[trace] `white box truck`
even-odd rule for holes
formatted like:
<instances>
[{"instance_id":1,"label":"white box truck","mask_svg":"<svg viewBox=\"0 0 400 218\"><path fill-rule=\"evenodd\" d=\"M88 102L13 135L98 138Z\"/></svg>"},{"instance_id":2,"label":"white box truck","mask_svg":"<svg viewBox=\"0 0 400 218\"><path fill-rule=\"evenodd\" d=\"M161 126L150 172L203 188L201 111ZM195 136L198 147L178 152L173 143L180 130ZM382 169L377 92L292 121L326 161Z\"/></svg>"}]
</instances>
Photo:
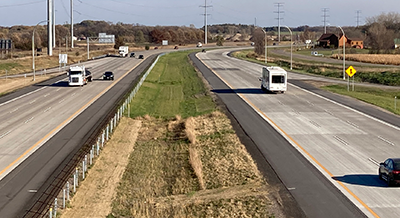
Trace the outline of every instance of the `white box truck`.
<instances>
[{"instance_id":1,"label":"white box truck","mask_svg":"<svg viewBox=\"0 0 400 218\"><path fill-rule=\"evenodd\" d=\"M69 80L69 86L82 86L87 84L87 83L92 81L92 76L90 72L83 66L71 66L68 72Z\"/></svg>"},{"instance_id":2,"label":"white box truck","mask_svg":"<svg viewBox=\"0 0 400 218\"><path fill-rule=\"evenodd\" d=\"M266 90L272 92L279 92L283 93L287 91L287 72L283 69L279 67L263 67L262 70L262 75L259 79L261 82L261 88L262 90Z\"/></svg>"},{"instance_id":3,"label":"white box truck","mask_svg":"<svg viewBox=\"0 0 400 218\"><path fill-rule=\"evenodd\" d=\"M127 46L120 46L119 49L119 53L120 57L127 57L129 52L129 47Z\"/></svg>"}]
</instances>

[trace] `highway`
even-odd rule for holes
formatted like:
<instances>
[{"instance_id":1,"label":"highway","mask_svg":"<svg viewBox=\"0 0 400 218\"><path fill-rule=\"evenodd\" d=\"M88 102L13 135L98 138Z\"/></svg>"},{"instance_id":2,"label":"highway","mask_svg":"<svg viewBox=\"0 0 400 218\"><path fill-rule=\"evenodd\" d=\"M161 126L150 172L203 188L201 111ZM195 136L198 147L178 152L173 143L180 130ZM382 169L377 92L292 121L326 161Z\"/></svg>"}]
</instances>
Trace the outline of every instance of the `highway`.
<instances>
[{"instance_id":1,"label":"highway","mask_svg":"<svg viewBox=\"0 0 400 218\"><path fill-rule=\"evenodd\" d=\"M383 162L387 157L400 157L400 143L399 132L400 118L362 102L322 91L311 86L304 82L308 80L318 80L318 78L293 73L289 73L289 88L285 94L277 94L263 93L260 88L261 65L240 60L227 56L230 49L208 51L204 53L198 53L197 57L213 72L208 72L201 63L195 63L212 86L212 91L218 95L238 121L246 133L257 146L263 157L273 168L288 190L297 201L307 217L400 217L400 205L397 200L400 193L400 188L387 187L384 181L380 181L377 174L379 162Z\"/></svg>"},{"instance_id":2,"label":"highway","mask_svg":"<svg viewBox=\"0 0 400 218\"><path fill-rule=\"evenodd\" d=\"M136 53L144 54L146 59L109 57L85 63L83 64L91 70L94 80L84 87L69 87L66 74L38 85L26 88L5 96L0 97L0 121L0 148L1 152L0 159L0 211L1 217L21 217L38 197L36 193L43 189L55 177L54 173L61 170L63 162L72 156L87 139L89 133L94 131L99 122L108 112L114 108L117 101L123 92L139 75L151 63L152 59L146 57L161 51L144 51ZM115 80L102 80L102 76L105 71L114 71Z\"/></svg>"}]
</instances>

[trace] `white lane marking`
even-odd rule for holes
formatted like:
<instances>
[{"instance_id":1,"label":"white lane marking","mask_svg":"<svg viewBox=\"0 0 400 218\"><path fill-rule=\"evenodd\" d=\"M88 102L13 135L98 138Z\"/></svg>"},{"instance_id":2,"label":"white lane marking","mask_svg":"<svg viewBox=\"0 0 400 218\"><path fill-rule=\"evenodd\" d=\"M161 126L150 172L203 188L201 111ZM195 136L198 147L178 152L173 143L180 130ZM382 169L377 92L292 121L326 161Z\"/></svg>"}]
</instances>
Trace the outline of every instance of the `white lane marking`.
<instances>
[{"instance_id":1,"label":"white lane marking","mask_svg":"<svg viewBox=\"0 0 400 218\"><path fill-rule=\"evenodd\" d=\"M24 97L28 96L32 94L40 91L48 87L46 86L44 87L43 87L33 91L20 96L12 99L6 102L0 104L0 106L2 106L10 103L20 99ZM58 83L62 81L64 81L64 79L62 79L58 81L54 83L54 84Z\"/></svg>"},{"instance_id":2,"label":"white lane marking","mask_svg":"<svg viewBox=\"0 0 400 218\"><path fill-rule=\"evenodd\" d=\"M296 115L300 115L300 112L294 109L292 109L293 113L298 114Z\"/></svg>"},{"instance_id":3,"label":"white lane marking","mask_svg":"<svg viewBox=\"0 0 400 218\"><path fill-rule=\"evenodd\" d=\"M302 88L293 84L288 84L303 91L320 98L337 105L354 112L366 117L380 123L397 130L400 130L400 127L396 126L381 120L365 113L359 111L343 104L339 103L327 98L312 92Z\"/></svg>"},{"instance_id":4,"label":"white lane marking","mask_svg":"<svg viewBox=\"0 0 400 218\"><path fill-rule=\"evenodd\" d=\"M50 93L49 93L45 95L43 96L46 97L50 95Z\"/></svg>"},{"instance_id":5,"label":"white lane marking","mask_svg":"<svg viewBox=\"0 0 400 218\"><path fill-rule=\"evenodd\" d=\"M49 107L45 110L43 111L45 112L49 111L49 110L53 107Z\"/></svg>"},{"instance_id":6,"label":"white lane marking","mask_svg":"<svg viewBox=\"0 0 400 218\"><path fill-rule=\"evenodd\" d=\"M15 108L14 110L10 111L10 113L16 112L19 108Z\"/></svg>"},{"instance_id":7,"label":"white lane marking","mask_svg":"<svg viewBox=\"0 0 400 218\"><path fill-rule=\"evenodd\" d=\"M311 124L319 128L321 127L317 122L313 121L309 121Z\"/></svg>"},{"instance_id":8,"label":"white lane marking","mask_svg":"<svg viewBox=\"0 0 400 218\"><path fill-rule=\"evenodd\" d=\"M57 92L62 88L59 88L55 91Z\"/></svg>"},{"instance_id":9,"label":"white lane marking","mask_svg":"<svg viewBox=\"0 0 400 218\"><path fill-rule=\"evenodd\" d=\"M376 165L379 166L380 165L379 162L372 158L369 158L367 159Z\"/></svg>"},{"instance_id":10,"label":"white lane marking","mask_svg":"<svg viewBox=\"0 0 400 218\"><path fill-rule=\"evenodd\" d=\"M35 117L31 117L31 118L27 120L24 122L25 124L33 120L34 118Z\"/></svg>"},{"instance_id":11,"label":"white lane marking","mask_svg":"<svg viewBox=\"0 0 400 218\"><path fill-rule=\"evenodd\" d=\"M360 127L355 124L347 120L346 122L352 126L356 128L358 128Z\"/></svg>"},{"instance_id":12,"label":"white lane marking","mask_svg":"<svg viewBox=\"0 0 400 218\"><path fill-rule=\"evenodd\" d=\"M349 145L349 143L339 137L335 135L333 137L338 141L343 144L345 145Z\"/></svg>"},{"instance_id":13,"label":"white lane marking","mask_svg":"<svg viewBox=\"0 0 400 218\"><path fill-rule=\"evenodd\" d=\"M27 191L30 193L37 193L37 190L31 189Z\"/></svg>"},{"instance_id":14,"label":"white lane marking","mask_svg":"<svg viewBox=\"0 0 400 218\"><path fill-rule=\"evenodd\" d=\"M393 146L394 146L396 145L392 142L380 136L378 136L379 139Z\"/></svg>"},{"instance_id":15,"label":"white lane marking","mask_svg":"<svg viewBox=\"0 0 400 218\"><path fill-rule=\"evenodd\" d=\"M293 187L289 187L291 188L286 188L290 191L291 190L295 190L297 188Z\"/></svg>"},{"instance_id":16,"label":"white lane marking","mask_svg":"<svg viewBox=\"0 0 400 218\"><path fill-rule=\"evenodd\" d=\"M65 101L65 98L63 98L63 99L58 102L61 103Z\"/></svg>"},{"instance_id":17,"label":"white lane marking","mask_svg":"<svg viewBox=\"0 0 400 218\"><path fill-rule=\"evenodd\" d=\"M72 97L76 95L75 91L71 96Z\"/></svg>"},{"instance_id":18,"label":"white lane marking","mask_svg":"<svg viewBox=\"0 0 400 218\"><path fill-rule=\"evenodd\" d=\"M4 133L1 135L0 134L0 139L4 137L10 133L11 131L11 130Z\"/></svg>"},{"instance_id":19,"label":"white lane marking","mask_svg":"<svg viewBox=\"0 0 400 218\"><path fill-rule=\"evenodd\" d=\"M30 100L29 104L34 104L32 103L36 102L37 99L35 99L31 101Z\"/></svg>"},{"instance_id":20,"label":"white lane marking","mask_svg":"<svg viewBox=\"0 0 400 218\"><path fill-rule=\"evenodd\" d=\"M278 103L281 105L285 105L280 101L278 99Z\"/></svg>"},{"instance_id":21,"label":"white lane marking","mask_svg":"<svg viewBox=\"0 0 400 218\"><path fill-rule=\"evenodd\" d=\"M324 111L332 116L335 116L332 112L326 109Z\"/></svg>"}]
</instances>

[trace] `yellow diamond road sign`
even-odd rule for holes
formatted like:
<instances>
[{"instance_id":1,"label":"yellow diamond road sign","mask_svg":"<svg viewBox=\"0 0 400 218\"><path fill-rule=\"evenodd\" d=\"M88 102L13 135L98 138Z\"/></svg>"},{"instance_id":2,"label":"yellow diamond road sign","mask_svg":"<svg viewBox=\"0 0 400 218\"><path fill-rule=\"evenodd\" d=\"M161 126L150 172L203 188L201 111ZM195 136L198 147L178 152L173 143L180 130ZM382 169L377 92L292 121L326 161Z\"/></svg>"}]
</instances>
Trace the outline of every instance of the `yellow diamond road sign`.
<instances>
[{"instance_id":1,"label":"yellow diamond road sign","mask_svg":"<svg viewBox=\"0 0 400 218\"><path fill-rule=\"evenodd\" d=\"M351 66L347 68L346 73L350 76L348 77L352 77L356 72L356 70L352 67L354 66Z\"/></svg>"}]
</instances>

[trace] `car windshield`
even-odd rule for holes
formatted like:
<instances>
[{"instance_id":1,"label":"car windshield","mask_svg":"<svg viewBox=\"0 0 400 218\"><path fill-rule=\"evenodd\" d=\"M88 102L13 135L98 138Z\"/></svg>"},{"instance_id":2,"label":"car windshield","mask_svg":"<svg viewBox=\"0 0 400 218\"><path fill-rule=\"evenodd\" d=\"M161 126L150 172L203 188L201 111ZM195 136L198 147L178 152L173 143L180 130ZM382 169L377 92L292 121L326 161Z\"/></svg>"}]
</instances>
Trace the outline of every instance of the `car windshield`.
<instances>
[{"instance_id":1,"label":"car windshield","mask_svg":"<svg viewBox=\"0 0 400 218\"><path fill-rule=\"evenodd\" d=\"M400 159L398 160L393 160L394 166L394 170L400 170Z\"/></svg>"},{"instance_id":2,"label":"car windshield","mask_svg":"<svg viewBox=\"0 0 400 218\"><path fill-rule=\"evenodd\" d=\"M114 74L111 72L107 72L104 74L108 76Z\"/></svg>"}]
</instances>

